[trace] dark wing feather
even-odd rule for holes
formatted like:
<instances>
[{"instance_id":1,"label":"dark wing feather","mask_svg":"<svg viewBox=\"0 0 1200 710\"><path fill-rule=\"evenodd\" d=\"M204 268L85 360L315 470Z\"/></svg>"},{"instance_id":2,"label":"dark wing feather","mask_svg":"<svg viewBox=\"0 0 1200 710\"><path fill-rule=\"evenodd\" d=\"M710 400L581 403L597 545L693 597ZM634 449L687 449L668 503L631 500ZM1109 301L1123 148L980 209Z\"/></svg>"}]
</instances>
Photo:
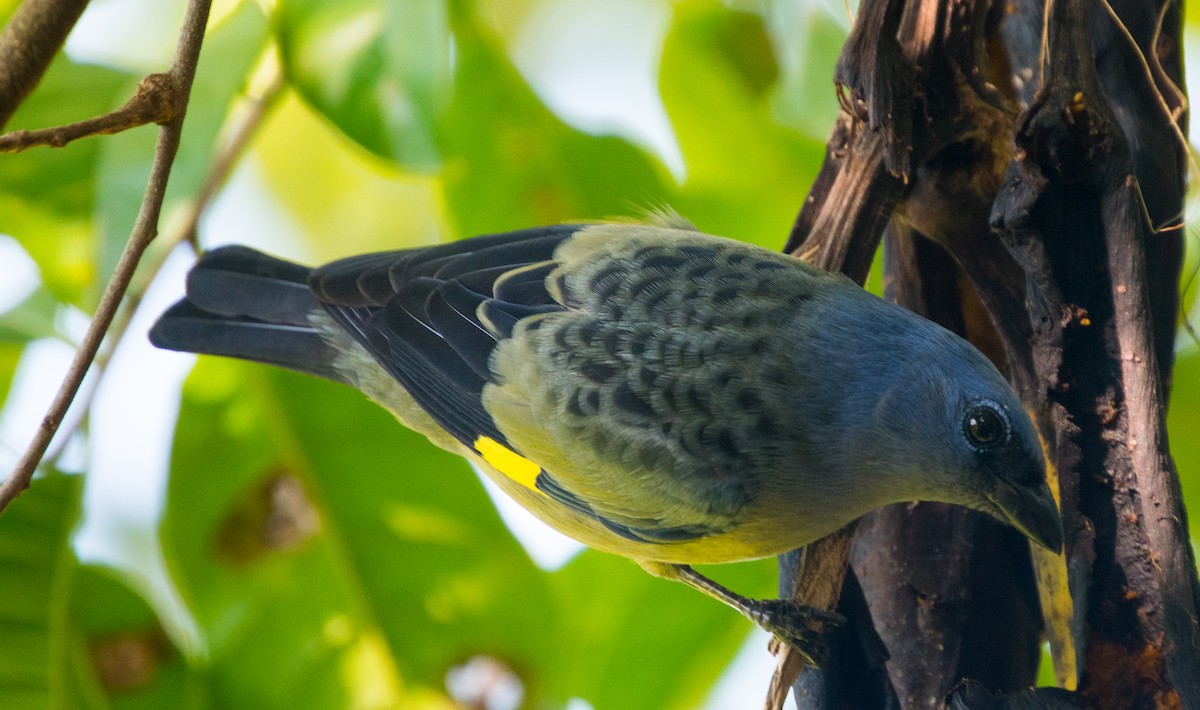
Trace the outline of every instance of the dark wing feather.
<instances>
[{"instance_id":1,"label":"dark wing feather","mask_svg":"<svg viewBox=\"0 0 1200 710\"><path fill-rule=\"evenodd\" d=\"M544 264L551 261L556 247L578 230L579 226L565 225L481 237L432 247L352 257L313 270L308 285L323 307L404 387L434 420L470 449L481 435L509 445L480 401L483 386L495 378L487 363L498 341L509 336L518 319L563 308L552 299L544 287ZM497 283L519 286L520 300L508 301L496 290ZM518 278L504 278L515 272Z\"/></svg>"},{"instance_id":2,"label":"dark wing feather","mask_svg":"<svg viewBox=\"0 0 1200 710\"><path fill-rule=\"evenodd\" d=\"M554 251L564 239L579 228L573 227L565 234L552 234L526 237L518 241L493 245L468 252L446 256L420 263L421 274L447 280L457 278L474 272L493 269L498 265L509 265L513 269L550 260ZM412 278L413 267L409 266L403 273L392 272L393 277Z\"/></svg>"},{"instance_id":3,"label":"dark wing feather","mask_svg":"<svg viewBox=\"0 0 1200 710\"><path fill-rule=\"evenodd\" d=\"M309 319L319 306L306 284L311 269L242 246L228 246L203 254L188 275L186 297L161 315L149 333L151 342L158 347L172 350L228 356L276 365L338 381L345 381L345 376L335 368L338 351L325 341Z\"/></svg>"},{"instance_id":4,"label":"dark wing feather","mask_svg":"<svg viewBox=\"0 0 1200 710\"><path fill-rule=\"evenodd\" d=\"M517 272L509 271L502 280L497 281L494 285L494 297L502 301L530 306L535 306L556 304L545 286L545 280L558 265L554 262L547 262Z\"/></svg>"},{"instance_id":5,"label":"dark wing feather","mask_svg":"<svg viewBox=\"0 0 1200 710\"><path fill-rule=\"evenodd\" d=\"M476 315L477 309L487 298L481 294L470 290L455 280L443 282L429 294L425 304L425 312L433 328L466 364L484 381L492 379L488 364L488 358L497 341L496 337L482 324Z\"/></svg>"},{"instance_id":6,"label":"dark wing feather","mask_svg":"<svg viewBox=\"0 0 1200 710\"><path fill-rule=\"evenodd\" d=\"M556 305L528 306L497 299L488 299L483 302L479 315L485 320L489 330L493 332L500 338L510 338L517 322L528 317L562 309Z\"/></svg>"}]
</instances>

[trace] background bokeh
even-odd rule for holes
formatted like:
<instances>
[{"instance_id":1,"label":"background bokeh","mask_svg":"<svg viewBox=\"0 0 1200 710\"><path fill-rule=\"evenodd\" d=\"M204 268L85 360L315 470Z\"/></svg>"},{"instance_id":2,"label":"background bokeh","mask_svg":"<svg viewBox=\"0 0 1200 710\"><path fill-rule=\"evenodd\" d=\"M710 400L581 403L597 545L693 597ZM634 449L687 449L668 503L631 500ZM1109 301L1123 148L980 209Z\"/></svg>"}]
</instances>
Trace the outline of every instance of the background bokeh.
<instances>
[{"instance_id":1,"label":"background bokeh","mask_svg":"<svg viewBox=\"0 0 1200 710\"><path fill-rule=\"evenodd\" d=\"M735 613L677 584L651 578L627 560L582 550L494 496L462 460L435 449L348 388L251 365L156 351L144 339L153 317L179 295L193 249L182 239L199 194L239 128L263 101L268 109L224 186L202 212L197 236L203 248L239 241L306 263L567 220L633 217L668 204L708 231L779 249L820 162L836 108L831 76L852 8L816 0L224 0L216 1L160 231L133 286L141 305L88 380L41 477L0 519L0 707L569 708L573 710L756 707L773 668L764 637ZM132 225L150 168L156 129L146 128L0 158L0 468L9 470L40 420ZM53 126L104 112L122 104L143 74L169 66L184 0L93 0L60 58L8 128ZM1170 416L1171 442L1193 511L1200 498L1200 349L1182 331ZM743 593L774 593L774 560L706 570ZM1189 227L1189 284L1198 240ZM18 3L0 0L0 23ZM1188 57L1200 24L1188 23Z\"/></svg>"}]
</instances>

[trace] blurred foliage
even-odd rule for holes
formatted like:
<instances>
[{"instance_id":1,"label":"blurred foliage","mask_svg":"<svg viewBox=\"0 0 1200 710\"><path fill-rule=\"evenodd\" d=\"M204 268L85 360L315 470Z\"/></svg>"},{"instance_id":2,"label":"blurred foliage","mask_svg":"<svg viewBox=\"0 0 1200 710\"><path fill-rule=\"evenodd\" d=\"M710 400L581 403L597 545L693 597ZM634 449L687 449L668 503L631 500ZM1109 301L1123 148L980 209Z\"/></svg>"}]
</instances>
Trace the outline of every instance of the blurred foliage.
<instances>
[{"instance_id":1,"label":"blurred foliage","mask_svg":"<svg viewBox=\"0 0 1200 710\"><path fill-rule=\"evenodd\" d=\"M82 479L53 473L37 480L20 506L5 514L0 530L0 568L3 572L5 591L0 597L0 698L5 707L22 708L65 707L70 689L64 682L70 619L67 612L72 576L76 571L69 545L69 535L78 511Z\"/></svg>"},{"instance_id":2,"label":"blurred foliage","mask_svg":"<svg viewBox=\"0 0 1200 710\"><path fill-rule=\"evenodd\" d=\"M336 2L325 0L290 0L279 5L277 32L281 53L294 87L318 110L330 118L348 136L378 156L409 168L431 170L440 167L439 122L451 92L452 39L444 0L410 0L402 3L385 0L359 0Z\"/></svg>"},{"instance_id":3,"label":"blurred foliage","mask_svg":"<svg viewBox=\"0 0 1200 710\"><path fill-rule=\"evenodd\" d=\"M100 236L94 219L101 179L99 165L103 140L82 141L60 150L40 150L5 156L0 176L0 213L3 217L3 232L15 237L38 264L43 282L58 300L91 310L103 281L97 274ZM117 70L75 63L61 56L50 67L39 86L21 106L7 128L11 130L37 128L79 120L106 112L123 103L139 78ZM144 128L132 133L150 132L154 129ZM148 169L150 155L142 155ZM141 192L146 188L143 176Z\"/></svg>"},{"instance_id":4,"label":"blurred foliage","mask_svg":"<svg viewBox=\"0 0 1200 710\"><path fill-rule=\"evenodd\" d=\"M587 551L554 572L538 568L507 530L468 465L408 432L351 389L250 365L202 359L184 386L159 534L170 584L183 600L182 614L164 604L142 571L109 569L79 560L68 539L84 514L81 478L54 473L41 477L0 522L0 707L454 708L447 676L473 659L488 658L517 678L527 707L560 708L580 697L597 709L697 708L743 642L750 625L731 611L679 585L651 578L626 560ZM205 46L167 199L164 233L196 194L264 72L283 71L284 91L242 158L236 183L288 230L273 246L300 260L318 260L555 222L640 216L647 209L670 204L706 230L779 249L824 154L824 138L837 108L830 79L845 22L811 3L646 0L666 16L653 66L664 113L683 164L669 169L671 149L621 135L586 132L558 114L513 59L520 53L554 63L553 53L528 44L527 24L553 9L564 16L591 0L231 0L218 4ZM0 316L0 397L7 397L24 350L32 340L63 337L59 317L72 306L90 312L132 225L153 157L154 127L0 158L0 232L13 236L37 264L41 285ZM61 57L8 128L55 126L123 104L140 77L115 47L107 66ZM1200 353L1192 346L1181 351L1170 421L1176 458L1185 475L1200 469ZM708 570L744 594L772 594L775 563L763 561ZM202 243L230 240L201 223ZM1197 488L1184 481L1189 503L1200 505ZM0 1L0 20L16 5Z\"/></svg>"}]
</instances>

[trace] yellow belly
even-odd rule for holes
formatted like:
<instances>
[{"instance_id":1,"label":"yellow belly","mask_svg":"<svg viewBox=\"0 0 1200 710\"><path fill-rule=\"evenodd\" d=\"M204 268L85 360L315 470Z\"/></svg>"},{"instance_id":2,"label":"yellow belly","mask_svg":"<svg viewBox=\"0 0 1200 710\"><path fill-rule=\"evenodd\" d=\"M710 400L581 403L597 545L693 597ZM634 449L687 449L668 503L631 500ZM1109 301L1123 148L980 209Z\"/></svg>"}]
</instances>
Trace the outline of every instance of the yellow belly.
<instances>
[{"instance_id":1,"label":"yellow belly","mask_svg":"<svg viewBox=\"0 0 1200 710\"><path fill-rule=\"evenodd\" d=\"M772 556L800 547L820 537L802 530L793 516L788 520L778 520L769 515L756 515L754 510L748 511L745 521L724 532L686 541L658 543L633 540L615 533L595 519L563 505L539 491L498 470L472 451L466 456L508 495L546 524L564 534L590 547L636 560L681 564L721 564Z\"/></svg>"}]
</instances>

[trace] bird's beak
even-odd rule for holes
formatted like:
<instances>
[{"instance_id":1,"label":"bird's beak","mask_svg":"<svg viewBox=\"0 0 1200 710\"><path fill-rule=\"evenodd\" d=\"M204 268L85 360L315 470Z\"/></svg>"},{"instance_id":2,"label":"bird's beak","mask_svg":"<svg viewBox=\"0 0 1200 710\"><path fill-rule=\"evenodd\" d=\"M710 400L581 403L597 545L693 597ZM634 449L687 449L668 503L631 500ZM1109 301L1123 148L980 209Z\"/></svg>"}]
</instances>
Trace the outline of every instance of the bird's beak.
<instances>
[{"instance_id":1,"label":"bird's beak","mask_svg":"<svg viewBox=\"0 0 1200 710\"><path fill-rule=\"evenodd\" d=\"M987 497L997 509L996 516L1016 528L1030 539L1054 553L1060 553L1063 543L1063 526L1060 514L1049 488L1045 482L1036 487L1020 487L1002 482L993 494Z\"/></svg>"}]
</instances>

